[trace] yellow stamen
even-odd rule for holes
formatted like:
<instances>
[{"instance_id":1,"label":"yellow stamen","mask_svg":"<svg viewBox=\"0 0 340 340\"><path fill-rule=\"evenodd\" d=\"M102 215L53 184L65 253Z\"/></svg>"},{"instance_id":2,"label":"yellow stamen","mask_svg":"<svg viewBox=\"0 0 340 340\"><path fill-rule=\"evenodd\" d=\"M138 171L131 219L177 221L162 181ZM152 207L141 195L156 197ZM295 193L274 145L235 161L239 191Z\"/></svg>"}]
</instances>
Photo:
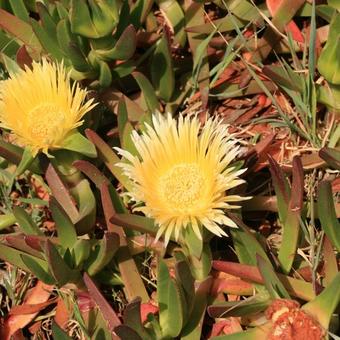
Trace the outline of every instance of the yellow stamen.
<instances>
[{"instance_id":1,"label":"yellow stamen","mask_svg":"<svg viewBox=\"0 0 340 340\"><path fill-rule=\"evenodd\" d=\"M159 179L159 191L164 200L171 208L180 213L188 213L197 203L204 185L204 178L198 165L193 163L183 163L174 166Z\"/></svg>"}]
</instances>

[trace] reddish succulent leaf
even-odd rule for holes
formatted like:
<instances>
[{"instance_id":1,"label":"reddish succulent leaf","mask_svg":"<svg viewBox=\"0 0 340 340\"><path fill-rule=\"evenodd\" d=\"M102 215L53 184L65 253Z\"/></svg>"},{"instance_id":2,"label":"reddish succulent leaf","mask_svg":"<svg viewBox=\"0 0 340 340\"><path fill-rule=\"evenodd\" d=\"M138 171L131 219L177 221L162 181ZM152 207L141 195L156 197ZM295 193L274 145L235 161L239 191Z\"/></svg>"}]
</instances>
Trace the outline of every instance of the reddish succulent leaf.
<instances>
[{"instance_id":1,"label":"reddish succulent leaf","mask_svg":"<svg viewBox=\"0 0 340 340\"><path fill-rule=\"evenodd\" d=\"M122 169L115 165L120 162L120 158L116 155L112 149L97 133L90 129L86 129L85 133L87 138L96 146L98 153L99 158L104 162L106 166L110 171L121 183L127 190L132 191L132 185L131 181L127 177L127 176L123 174Z\"/></svg>"},{"instance_id":2,"label":"reddish succulent leaf","mask_svg":"<svg viewBox=\"0 0 340 340\"><path fill-rule=\"evenodd\" d=\"M84 273L83 279L86 286L91 296L92 300L96 303L104 318L107 321L110 331L114 331L112 330L119 325L121 325L121 322L117 315L110 305L106 300L99 290L94 282L87 273Z\"/></svg>"},{"instance_id":3,"label":"reddish succulent leaf","mask_svg":"<svg viewBox=\"0 0 340 340\"><path fill-rule=\"evenodd\" d=\"M28 291L25 298L24 303L27 305L42 304L42 307L37 311L35 311L30 314L13 315L9 315L6 319L4 323L3 327L1 331L1 339L5 340L9 340L14 333L20 329L22 329L35 318L39 311L46 306L42 303L46 302L49 298L53 289L53 286L47 285L39 281L38 281L35 287Z\"/></svg>"},{"instance_id":4,"label":"reddish succulent leaf","mask_svg":"<svg viewBox=\"0 0 340 340\"><path fill-rule=\"evenodd\" d=\"M305 0L282 0L279 4L277 10L272 19L272 23L276 28L280 32L284 31L286 26L293 18L296 13L305 2ZM258 40L257 45L257 49L255 53L252 53L252 60L264 59L268 56L272 49L280 39L280 35L278 35L276 31L272 29L273 28L268 26L263 36Z\"/></svg>"},{"instance_id":5,"label":"reddish succulent leaf","mask_svg":"<svg viewBox=\"0 0 340 340\"><path fill-rule=\"evenodd\" d=\"M287 216L289 203L290 191L287 181L282 170L279 165L272 156L268 155L268 159L270 167L270 171L277 199L277 202L279 217L282 223L285 221Z\"/></svg>"},{"instance_id":6,"label":"reddish succulent leaf","mask_svg":"<svg viewBox=\"0 0 340 340\"><path fill-rule=\"evenodd\" d=\"M276 134L274 133L270 133L270 134L261 139L261 141L257 143L254 147L254 149L257 153L259 157L266 152L269 146L272 145L273 141L275 140Z\"/></svg>"},{"instance_id":7,"label":"reddish succulent leaf","mask_svg":"<svg viewBox=\"0 0 340 340\"><path fill-rule=\"evenodd\" d=\"M338 150L337 149L324 147L325 148L320 149L319 154L320 157L324 160L333 168L339 170L340 168L340 151Z\"/></svg>"},{"instance_id":8,"label":"reddish succulent leaf","mask_svg":"<svg viewBox=\"0 0 340 340\"><path fill-rule=\"evenodd\" d=\"M26 339L23 334L21 329L17 330L11 337L11 340L26 340Z\"/></svg>"},{"instance_id":9,"label":"reddish succulent leaf","mask_svg":"<svg viewBox=\"0 0 340 340\"><path fill-rule=\"evenodd\" d=\"M149 303L142 303L140 309L141 319L142 323L144 323L148 320L147 319L148 314L157 314L159 311L159 307L158 307L151 302L147 302Z\"/></svg>"},{"instance_id":10,"label":"reddish succulent leaf","mask_svg":"<svg viewBox=\"0 0 340 340\"><path fill-rule=\"evenodd\" d=\"M147 314L149 314L150 313L146 310L145 309L146 314L144 315L145 320L142 319L142 315L141 298L137 297L127 305L124 311L123 320L123 324L131 328L138 333L139 336L144 340L151 340L151 338L143 326L144 321L146 321ZM143 305L149 305L149 303L147 303ZM154 307L156 306L152 305L150 305ZM158 311L158 307L157 309L156 313Z\"/></svg>"},{"instance_id":11,"label":"reddish succulent leaf","mask_svg":"<svg viewBox=\"0 0 340 340\"><path fill-rule=\"evenodd\" d=\"M109 191L108 183L103 182L100 188L102 204L103 209L107 228L110 232L116 232L120 237L120 239L121 243L125 236L122 229L123 228L118 227L113 223L111 221L111 217L116 214L116 212L113 205Z\"/></svg>"},{"instance_id":12,"label":"reddish succulent leaf","mask_svg":"<svg viewBox=\"0 0 340 340\"><path fill-rule=\"evenodd\" d=\"M260 105L262 107L267 107L271 105L272 104L272 100L265 95L264 94L260 94L258 98L258 105Z\"/></svg>"},{"instance_id":13,"label":"reddish succulent leaf","mask_svg":"<svg viewBox=\"0 0 340 340\"><path fill-rule=\"evenodd\" d=\"M19 66L23 69L25 69L25 67L31 67L31 65L33 61L31 57L28 53L25 45L22 45L18 50L16 56L16 60Z\"/></svg>"},{"instance_id":14,"label":"reddish succulent leaf","mask_svg":"<svg viewBox=\"0 0 340 340\"><path fill-rule=\"evenodd\" d=\"M19 164L21 160L23 152L23 149L15 145L13 145L4 141L1 138L0 140L0 156L4 158L14 164Z\"/></svg>"},{"instance_id":15,"label":"reddish succulent leaf","mask_svg":"<svg viewBox=\"0 0 340 340\"><path fill-rule=\"evenodd\" d=\"M291 33L293 39L298 42L303 43L304 43L304 38L300 30L293 20L286 25L285 29L286 31ZM282 2L282 0L266 0L266 3L270 13L273 15L275 15L278 9Z\"/></svg>"},{"instance_id":16,"label":"reddish succulent leaf","mask_svg":"<svg viewBox=\"0 0 340 340\"><path fill-rule=\"evenodd\" d=\"M294 156L292 164L292 185L291 196L287 213L286 218L280 220L281 221L283 228L282 242L278 254L278 260L284 273L288 274L290 271L295 257L299 239L301 211L303 206L304 182L304 174L301 160L299 156ZM282 209L281 211L280 218L282 215Z\"/></svg>"},{"instance_id":17,"label":"reddish succulent leaf","mask_svg":"<svg viewBox=\"0 0 340 340\"><path fill-rule=\"evenodd\" d=\"M94 309L96 305L94 300L92 299L90 294L88 292L84 291L78 291L77 294L77 302L79 309L82 313L85 313Z\"/></svg>"},{"instance_id":18,"label":"reddish succulent leaf","mask_svg":"<svg viewBox=\"0 0 340 340\"><path fill-rule=\"evenodd\" d=\"M73 198L70 193L68 189L64 184L54 167L50 163L47 168L45 176L49 186L55 198L63 208L74 224L79 217L79 213Z\"/></svg>"},{"instance_id":19,"label":"reddish succulent leaf","mask_svg":"<svg viewBox=\"0 0 340 340\"><path fill-rule=\"evenodd\" d=\"M29 235L25 236L25 241L27 245L36 250L40 252L43 250L44 242L46 242L47 238L48 237L42 236ZM53 243L58 243L56 238L54 237L52 237L48 239Z\"/></svg>"},{"instance_id":20,"label":"reddish succulent leaf","mask_svg":"<svg viewBox=\"0 0 340 340\"><path fill-rule=\"evenodd\" d=\"M109 231L115 232L119 235L120 239L120 244L121 248L118 252L116 256L120 272L124 282L124 286L128 300L135 298L136 296L140 296L143 302L149 301L149 297L135 263L131 255L127 246L127 241L125 235L124 230L116 225L112 221L112 216L117 215L115 210L110 196L108 184L104 183L101 188L101 194L102 204L107 225Z\"/></svg>"},{"instance_id":21,"label":"reddish succulent leaf","mask_svg":"<svg viewBox=\"0 0 340 340\"><path fill-rule=\"evenodd\" d=\"M149 233L150 235L155 236L157 232L157 230L154 224L153 220L150 219L143 216L124 213L123 214L119 213L120 214L115 214L110 218L110 222L123 227L130 228L133 230L136 230L145 233Z\"/></svg>"},{"instance_id":22,"label":"reddish succulent leaf","mask_svg":"<svg viewBox=\"0 0 340 340\"><path fill-rule=\"evenodd\" d=\"M211 295L216 296L222 292L226 294L239 295L252 295L254 291L254 287L251 283L244 281L238 277L225 273L219 272L217 277L213 280L211 291Z\"/></svg>"},{"instance_id":23,"label":"reddish succulent leaf","mask_svg":"<svg viewBox=\"0 0 340 340\"><path fill-rule=\"evenodd\" d=\"M101 188L102 184L107 183L108 185L109 181L105 175L100 171L91 163L87 161L83 160L78 160L74 162L73 163L74 168L75 167L86 175L97 187L99 189Z\"/></svg>"},{"instance_id":24,"label":"reddish succulent leaf","mask_svg":"<svg viewBox=\"0 0 340 340\"><path fill-rule=\"evenodd\" d=\"M246 158L250 157L255 151L256 157L255 163L252 167L251 165L252 170L254 170L253 167L255 167L257 172L258 171L266 165L264 164L258 164L262 162L263 162L263 158L268 156L267 155L267 151L272 144L275 139L276 134L272 133L268 134L270 135L267 135L263 138L247 152L247 153L245 157ZM249 165L245 166L249 169Z\"/></svg>"},{"instance_id":25,"label":"reddish succulent leaf","mask_svg":"<svg viewBox=\"0 0 340 340\"><path fill-rule=\"evenodd\" d=\"M296 156L293 158L292 179L292 186L293 190L291 191L290 208L293 211L301 211L303 205L304 183L304 173L302 163L300 157Z\"/></svg>"},{"instance_id":26,"label":"reddish succulent leaf","mask_svg":"<svg viewBox=\"0 0 340 340\"><path fill-rule=\"evenodd\" d=\"M23 42L25 44L33 49L38 54L41 50L41 46L38 40L34 34L31 26L17 17L9 13L2 9L0 9L0 27Z\"/></svg>"},{"instance_id":27,"label":"reddish succulent leaf","mask_svg":"<svg viewBox=\"0 0 340 340\"><path fill-rule=\"evenodd\" d=\"M285 201L288 205L289 199L289 192L287 192L287 187L286 189L284 175L278 163L269 155L268 154L268 159L270 166L270 171L272 175L273 181L275 181L276 182Z\"/></svg>"},{"instance_id":28,"label":"reddish succulent leaf","mask_svg":"<svg viewBox=\"0 0 340 340\"><path fill-rule=\"evenodd\" d=\"M213 326L210 337L221 335L234 334L232 333L242 332L242 328L237 318L231 317L230 318L216 322Z\"/></svg>"},{"instance_id":29,"label":"reddish succulent leaf","mask_svg":"<svg viewBox=\"0 0 340 340\"><path fill-rule=\"evenodd\" d=\"M8 244L12 247L22 251L36 257L43 259L43 257L40 251L42 249L37 249L33 247L26 243L26 237L28 237L24 234L17 234L13 235L9 235L4 237L4 238Z\"/></svg>"},{"instance_id":30,"label":"reddish succulent leaf","mask_svg":"<svg viewBox=\"0 0 340 340\"><path fill-rule=\"evenodd\" d=\"M338 177L334 179L331 184L332 188L332 192L335 193L340 192L340 177Z\"/></svg>"},{"instance_id":31,"label":"reddish succulent leaf","mask_svg":"<svg viewBox=\"0 0 340 340\"><path fill-rule=\"evenodd\" d=\"M69 314L69 310L66 305L63 299L59 297L57 301L56 313L55 314L54 321L63 329L65 329L65 326L68 321L70 316Z\"/></svg>"},{"instance_id":32,"label":"reddish succulent leaf","mask_svg":"<svg viewBox=\"0 0 340 340\"><path fill-rule=\"evenodd\" d=\"M116 335L117 334L119 337L119 339L139 340L143 340L138 334L138 333L131 328L127 326L123 325L120 325L115 328Z\"/></svg>"},{"instance_id":33,"label":"reddish succulent leaf","mask_svg":"<svg viewBox=\"0 0 340 340\"><path fill-rule=\"evenodd\" d=\"M264 281L258 268L254 266L232 262L224 261L213 261L213 269L221 271L227 273L245 280L248 280L257 283L264 284ZM313 299L315 295L312 285L306 282L281 274L276 273L280 280L289 293L289 294L309 301Z\"/></svg>"},{"instance_id":34,"label":"reddish succulent leaf","mask_svg":"<svg viewBox=\"0 0 340 340\"><path fill-rule=\"evenodd\" d=\"M41 310L53 303L55 303L57 299L55 298L54 298L45 302L34 304L25 303L25 304L13 306L10 311L9 314L12 315L23 315L37 313Z\"/></svg>"}]
</instances>

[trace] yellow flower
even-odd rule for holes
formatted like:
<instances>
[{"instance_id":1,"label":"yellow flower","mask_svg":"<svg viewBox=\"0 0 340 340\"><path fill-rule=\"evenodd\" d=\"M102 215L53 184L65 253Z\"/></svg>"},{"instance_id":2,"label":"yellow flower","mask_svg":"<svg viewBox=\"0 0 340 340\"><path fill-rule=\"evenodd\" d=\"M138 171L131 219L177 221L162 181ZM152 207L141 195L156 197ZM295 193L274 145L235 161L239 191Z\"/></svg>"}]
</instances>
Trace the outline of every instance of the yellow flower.
<instances>
[{"instance_id":1,"label":"yellow flower","mask_svg":"<svg viewBox=\"0 0 340 340\"><path fill-rule=\"evenodd\" d=\"M86 90L81 89L77 83L71 85L69 76L64 68L63 64L59 64L49 63L45 58L41 63L33 62L32 69L27 68L11 75L9 79L0 82L0 126L12 131L15 142L22 146L28 147L34 156L41 151L47 154L49 149L57 149L62 147L62 143L69 134L76 128L82 124L81 118L90 110L94 107L91 100L85 102Z\"/></svg>"},{"instance_id":2,"label":"yellow flower","mask_svg":"<svg viewBox=\"0 0 340 340\"><path fill-rule=\"evenodd\" d=\"M160 115L153 117L153 128L147 124L145 132L141 135L133 131L132 138L140 157L133 156L129 152L117 148L118 152L129 162L119 163L126 175L132 180L135 189L129 194L137 202L143 202L144 206L135 209L143 212L147 216L153 218L159 227L156 237L156 241L164 233L166 245L173 234L177 241L184 228L192 227L196 235L201 239L201 225L218 236L226 235L221 226L237 227L235 223L225 215L224 209L234 209L240 207L229 204L246 198L235 195L227 195L226 191L239 185L245 181L238 178L246 169L237 170L229 165L239 153L237 142L227 131L225 125L220 124L217 120L209 119L202 128L197 116L194 119L179 117L178 123L169 115L165 118Z\"/></svg>"}]
</instances>

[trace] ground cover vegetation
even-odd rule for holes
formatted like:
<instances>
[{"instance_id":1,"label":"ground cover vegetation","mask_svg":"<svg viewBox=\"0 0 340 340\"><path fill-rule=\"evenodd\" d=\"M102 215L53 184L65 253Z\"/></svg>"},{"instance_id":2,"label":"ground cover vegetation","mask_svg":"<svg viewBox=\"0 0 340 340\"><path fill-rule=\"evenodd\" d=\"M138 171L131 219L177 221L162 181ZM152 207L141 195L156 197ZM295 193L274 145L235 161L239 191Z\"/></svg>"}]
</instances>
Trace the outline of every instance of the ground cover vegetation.
<instances>
[{"instance_id":1,"label":"ground cover vegetation","mask_svg":"<svg viewBox=\"0 0 340 340\"><path fill-rule=\"evenodd\" d=\"M183 0L0 0L0 339L116 339L139 340L168 339L262 339L339 339L340 164L340 4L338 0L227 0L205 1Z\"/></svg>"}]
</instances>

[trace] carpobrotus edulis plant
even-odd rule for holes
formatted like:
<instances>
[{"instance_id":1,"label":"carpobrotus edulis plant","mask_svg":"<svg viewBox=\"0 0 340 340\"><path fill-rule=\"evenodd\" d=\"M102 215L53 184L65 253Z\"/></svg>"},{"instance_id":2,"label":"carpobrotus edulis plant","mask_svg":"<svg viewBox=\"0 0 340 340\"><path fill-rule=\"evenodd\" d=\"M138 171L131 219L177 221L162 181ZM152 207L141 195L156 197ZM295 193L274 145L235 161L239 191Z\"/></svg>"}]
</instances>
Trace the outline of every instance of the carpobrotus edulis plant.
<instances>
[{"instance_id":1,"label":"carpobrotus edulis plant","mask_svg":"<svg viewBox=\"0 0 340 340\"><path fill-rule=\"evenodd\" d=\"M178 241L183 230L189 227L193 229L197 237L202 241L202 226L218 236L227 235L221 226L237 227L235 223L225 215L225 209L234 209L240 206L230 204L247 198L236 195L228 195L227 191L245 182L239 177L246 169L238 170L230 164L240 152L236 139L228 132L227 127L215 119L209 118L202 127L197 117L192 118L180 116L177 121L169 115L164 117L159 114L152 116L153 127L146 125L145 131L140 135L134 130L132 138L139 155L135 156L125 150L118 149L119 153L128 161L119 164L134 184L134 189L130 194L134 201L144 203L135 209L154 219L159 228L156 237L157 241L164 233L166 245L172 235Z\"/></svg>"},{"instance_id":2,"label":"carpobrotus edulis plant","mask_svg":"<svg viewBox=\"0 0 340 340\"><path fill-rule=\"evenodd\" d=\"M29 148L33 156L40 152L47 154L49 150L62 148L66 138L78 127L82 124L82 119L85 114L94 107L93 100L86 100L87 91L80 88L76 82L71 85L69 75L66 71L63 64L51 63L44 59L40 62L33 62L30 68L26 66L25 70L21 70L14 74L11 74L9 79L0 82L0 126L11 131L14 141L21 146Z\"/></svg>"}]
</instances>

